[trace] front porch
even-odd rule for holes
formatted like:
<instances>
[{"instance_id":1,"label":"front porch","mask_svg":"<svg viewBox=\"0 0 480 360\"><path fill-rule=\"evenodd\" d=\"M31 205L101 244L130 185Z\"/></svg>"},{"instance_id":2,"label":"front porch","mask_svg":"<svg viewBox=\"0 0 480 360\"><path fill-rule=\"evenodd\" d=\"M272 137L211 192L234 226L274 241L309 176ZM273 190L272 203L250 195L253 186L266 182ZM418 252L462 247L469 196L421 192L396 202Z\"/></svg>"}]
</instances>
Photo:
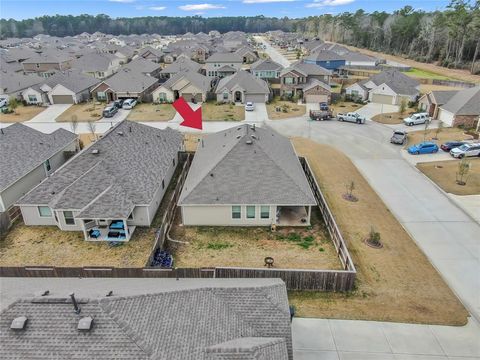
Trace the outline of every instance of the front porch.
<instances>
[{"instance_id":1,"label":"front porch","mask_svg":"<svg viewBox=\"0 0 480 360\"><path fill-rule=\"evenodd\" d=\"M127 220L123 219L113 220L99 219L82 220L82 225L85 241L98 241L121 242L129 241L135 229L135 226L129 226Z\"/></svg>"},{"instance_id":2,"label":"front porch","mask_svg":"<svg viewBox=\"0 0 480 360\"><path fill-rule=\"evenodd\" d=\"M311 206L277 206L276 217L276 225L281 226L310 226L311 210Z\"/></svg>"}]
</instances>

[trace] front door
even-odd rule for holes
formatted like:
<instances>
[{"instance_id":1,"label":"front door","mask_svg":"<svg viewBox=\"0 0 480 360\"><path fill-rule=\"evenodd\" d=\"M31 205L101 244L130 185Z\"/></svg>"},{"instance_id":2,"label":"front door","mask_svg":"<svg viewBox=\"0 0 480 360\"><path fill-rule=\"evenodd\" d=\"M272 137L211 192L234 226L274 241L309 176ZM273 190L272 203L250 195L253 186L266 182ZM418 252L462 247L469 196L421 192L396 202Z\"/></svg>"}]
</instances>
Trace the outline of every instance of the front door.
<instances>
[{"instance_id":1,"label":"front door","mask_svg":"<svg viewBox=\"0 0 480 360\"><path fill-rule=\"evenodd\" d=\"M180 95L179 97L179 91L178 90L174 90L174 98L175 100L179 99Z\"/></svg>"},{"instance_id":2,"label":"front door","mask_svg":"<svg viewBox=\"0 0 480 360\"><path fill-rule=\"evenodd\" d=\"M234 97L235 98L235 102L241 102L242 100L242 93L240 91L236 91Z\"/></svg>"}]
</instances>

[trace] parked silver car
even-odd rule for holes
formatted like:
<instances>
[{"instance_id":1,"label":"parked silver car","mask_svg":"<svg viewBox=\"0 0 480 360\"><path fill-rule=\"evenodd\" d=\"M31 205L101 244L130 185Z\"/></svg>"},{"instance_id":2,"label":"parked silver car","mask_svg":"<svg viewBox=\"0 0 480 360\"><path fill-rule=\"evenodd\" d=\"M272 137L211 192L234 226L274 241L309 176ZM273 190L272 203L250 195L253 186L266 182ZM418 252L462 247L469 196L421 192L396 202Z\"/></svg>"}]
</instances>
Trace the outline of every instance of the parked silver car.
<instances>
[{"instance_id":1,"label":"parked silver car","mask_svg":"<svg viewBox=\"0 0 480 360\"><path fill-rule=\"evenodd\" d=\"M467 157L480 156L480 143L469 143L453 149L449 151L451 155L456 158L462 158Z\"/></svg>"},{"instance_id":2,"label":"parked silver car","mask_svg":"<svg viewBox=\"0 0 480 360\"><path fill-rule=\"evenodd\" d=\"M403 145L407 142L407 136L408 136L406 131L396 130L395 130L391 138L390 137L390 142L394 144L398 144Z\"/></svg>"}]
</instances>

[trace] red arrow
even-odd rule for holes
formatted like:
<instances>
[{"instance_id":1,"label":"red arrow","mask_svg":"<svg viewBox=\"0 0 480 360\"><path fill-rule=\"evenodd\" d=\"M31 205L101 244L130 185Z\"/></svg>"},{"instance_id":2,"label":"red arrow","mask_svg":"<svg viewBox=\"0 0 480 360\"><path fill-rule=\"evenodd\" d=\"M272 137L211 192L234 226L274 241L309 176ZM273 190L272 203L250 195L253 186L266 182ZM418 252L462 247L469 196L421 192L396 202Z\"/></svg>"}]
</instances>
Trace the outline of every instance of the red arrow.
<instances>
[{"instance_id":1,"label":"red arrow","mask_svg":"<svg viewBox=\"0 0 480 360\"><path fill-rule=\"evenodd\" d=\"M202 111L201 107L194 111L184 99L181 97L172 104L177 111L182 117L185 120L179 124L182 126L184 126L202 130Z\"/></svg>"}]
</instances>

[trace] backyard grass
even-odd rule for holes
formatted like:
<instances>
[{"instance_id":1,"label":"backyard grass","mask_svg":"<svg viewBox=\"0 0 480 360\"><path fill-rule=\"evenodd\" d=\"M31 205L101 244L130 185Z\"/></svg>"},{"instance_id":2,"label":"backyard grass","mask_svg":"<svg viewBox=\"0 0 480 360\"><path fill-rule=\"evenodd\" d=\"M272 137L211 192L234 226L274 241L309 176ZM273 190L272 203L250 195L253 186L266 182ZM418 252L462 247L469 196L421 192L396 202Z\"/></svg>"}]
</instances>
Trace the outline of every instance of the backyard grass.
<instances>
[{"instance_id":1,"label":"backyard grass","mask_svg":"<svg viewBox=\"0 0 480 360\"><path fill-rule=\"evenodd\" d=\"M466 135L462 129L458 128L444 128L437 134L436 129L428 129L426 133L425 140L429 141L433 140L439 145L443 143L448 141L461 140L472 139L471 135ZM408 140L406 146L407 147L410 145L419 143L424 141L424 130L419 130L417 131L408 132Z\"/></svg>"},{"instance_id":2,"label":"backyard grass","mask_svg":"<svg viewBox=\"0 0 480 360\"><path fill-rule=\"evenodd\" d=\"M306 105L299 105L293 102L289 101L283 101L277 99L266 105L267 109L268 117L271 120L282 119L294 117L299 117L305 115L306 109ZM277 111L278 108L281 111Z\"/></svg>"},{"instance_id":3,"label":"backyard grass","mask_svg":"<svg viewBox=\"0 0 480 360\"><path fill-rule=\"evenodd\" d=\"M218 266L237 267L264 268L264 257L274 257L274 268L317 269L341 269L341 265L332 242L329 237L318 209L312 212L312 226L304 228L279 228L274 233L267 227L200 227L179 225L180 217L177 213L176 223L171 232L171 238L188 242L188 244L176 244L169 242L170 249L174 256L176 267L214 267Z\"/></svg>"},{"instance_id":4,"label":"backyard grass","mask_svg":"<svg viewBox=\"0 0 480 360\"><path fill-rule=\"evenodd\" d=\"M46 107L42 107L33 105L27 106L20 105L15 109L15 113L7 114L0 113L0 123L7 123L22 122L30 120L37 115L46 109Z\"/></svg>"},{"instance_id":5,"label":"backyard grass","mask_svg":"<svg viewBox=\"0 0 480 360\"><path fill-rule=\"evenodd\" d=\"M403 119L416 112L415 109L408 109L402 114L398 112L379 114L372 117L372 120L377 122L379 123L392 125L397 124L401 124L403 123Z\"/></svg>"},{"instance_id":6,"label":"backyard grass","mask_svg":"<svg viewBox=\"0 0 480 360\"><path fill-rule=\"evenodd\" d=\"M55 119L58 122L70 122L75 119L76 121L81 122L96 121L102 118L102 112L104 108L104 104L88 102L90 103L75 104L73 105L61 114Z\"/></svg>"},{"instance_id":7,"label":"backyard grass","mask_svg":"<svg viewBox=\"0 0 480 360\"><path fill-rule=\"evenodd\" d=\"M238 106L231 104L227 104L212 102L202 103L202 121L241 121L245 119L245 111L244 106Z\"/></svg>"},{"instance_id":8,"label":"backyard grass","mask_svg":"<svg viewBox=\"0 0 480 360\"><path fill-rule=\"evenodd\" d=\"M127 118L128 120L135 121L147 122L152 121L167 121L172 120L175 115L176 111L171 104L159 104L147 103L143 103L135 106L131 111Z\"/></svg>"},{"instance_id":9,"label":"backyard grass","mask_svg":"<svg viewBox=\"0 0 480 360\"><path fill-rule=\"evenodd\" d=\"M293 140L297 154L306 156L321 187L345 239L357 270L356 290L346 293L305 292L295 291L289 292L289 300L296 308L299 317L313 317L385 321L453 325L465 325L468 313L421 251L346 155L327 145L321 145L303 138L295 138ZM363 243L373 225L381 235L382 249L374 249ZM353 180L355 184L354 195L358 198L359 202L348 202L341 197L346 191L345 184Z\"/></svg>"},{"instance_id":10,"label":"backyard grass","mask_svg":"<svg viewBox=\"0 0 480 360\"><path fill-rule=\"evenodd\" d=\"M456 80L452 78L447 76L446 76L433 72L426 70L425 70L420 69L415 67L410 70L404 73L410 77L427 79L448 80Z\"/></svg>"},{"instance_id":11,"label":"backyard grass","mask_svg":"<svg viewBox=\"0 0 480 360\"><path fill-rule=\"evenodd\" d=\"M464 161L468 161L471 165L470 170L467 176L465 176L466 181L466 185L463 186L456 183L458 168L460 160L453 160L433 162L419 163L415 166L447 193L451 193L457 195L480 195L480 159L476 158L468 158Z\"/></svg>"},{"instance_id":12,"label":"backyard grass","mask_svg":"<svg viewBox=\"0 0 480 360\"><path fill-rule=\"evenodd\" d=\"M421 84L420 87L420 91L422 94L426 94L432 91L436 91L455 90L462 90L462 88L455 87L449 86L440 85L426 84Z\"/></svg>"}]
</instances>

